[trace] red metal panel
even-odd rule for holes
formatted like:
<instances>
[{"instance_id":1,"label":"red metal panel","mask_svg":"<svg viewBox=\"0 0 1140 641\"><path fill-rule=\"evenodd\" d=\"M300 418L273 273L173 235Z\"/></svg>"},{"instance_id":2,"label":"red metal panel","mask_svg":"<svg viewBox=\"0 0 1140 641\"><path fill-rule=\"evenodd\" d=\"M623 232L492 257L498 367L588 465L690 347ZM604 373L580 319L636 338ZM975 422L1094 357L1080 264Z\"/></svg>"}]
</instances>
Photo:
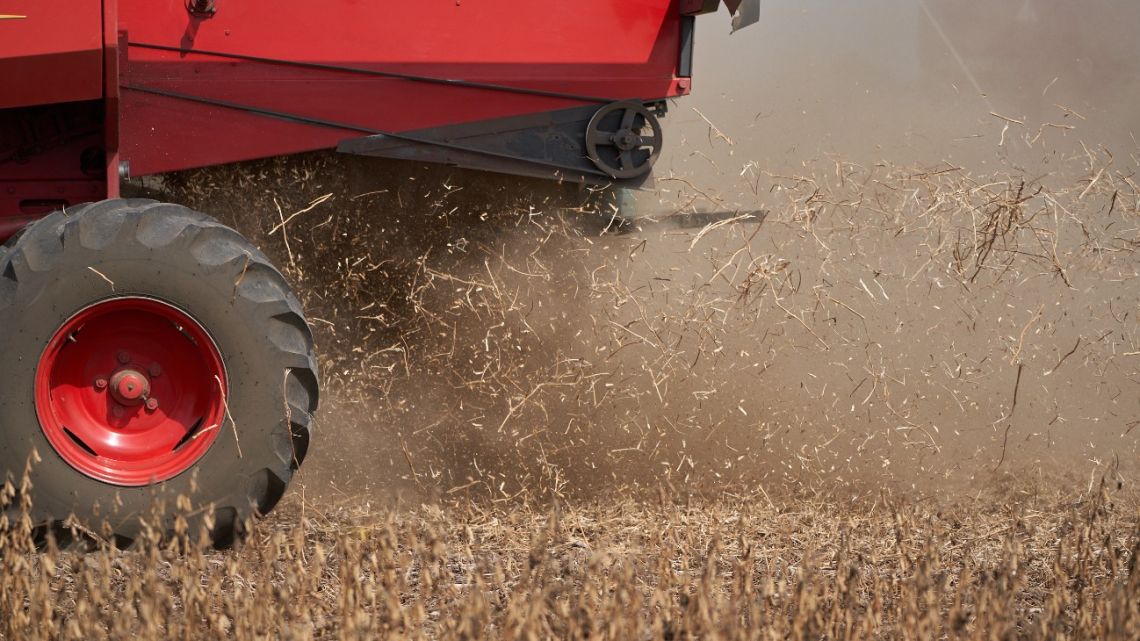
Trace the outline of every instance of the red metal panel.
<instances>
[{"instance_id":1,"label":"red metal panel","mask_svg":"<svg viewBox=\"0 0 1140 641\"><path fill-rule=\"evenodd\" d=\"M80 136L21 161L0 163L0 243L24 224L56 209L78 203L99 200L106 197L105 183L102 177L86 175L82 169L80 159L84 151L100 147L104 141L101 131ZM98 103L94 103L93 108L98 108Z\"/></svg>"},{"instance_id":2,"label":"red metal panel","mask_svg":"<svg viewBox=\"0 0 1140 641\"><path fill-rule=\"evenodd\" d=\"M118 0L104 0L103 5L104 14L102 35L103 48L105 170L106 198L117 198L120 194L119 149L120 127L120 64L126 57L126 35L119 27Z\"/></svg>"},{"instance_id":3,"label":"red metal panel","mask_svg":"<svg viewBox=\"0 0 1140 641\"><path fill-rule=\"evenodd\" d=\"M0 0L0 109L14 107L94 99L100 98L103 92L102 29L102 3L88 0Z\"/></svg>"},{"instance_id":4,"label":"red metal panel","mask_svg":"<svg viewBox=\"0 0 1140 641\"><path fill-rule=\"evenodd\" d=\"M121 21L129 27L132 39L285 58L323 62L372 61L391 63L530 64L645 64L654 53L658 32L677 10L675 0L528 0L418 0L414 2L385 2L350 0L243 0L218 0L216 16L201 21L190 18L181 1L120 0Z\"/></svg>"},{"instance_id":5,"label":"red metal panel","mask_svg":"<svg viewBox=\"0 0 1140 641\"><path fill-rule=\"evenodd\" d=\"M190 17L182 2L157 3L152 0L120 0L120 14L130 42L484 82L617 100L630 98L657 99L687 93L687 80L676 77L679 50L680 0L424 0L398 3L345 0L271 0L219 1L216 16L206 19ZM357 125L374 130L399 132L579 106L586 101L442 85L130 46L124 80L120 153L137 175L329 147L360 132L312 126L131 90L145 88Z\"/></svg>"}]
</instances>

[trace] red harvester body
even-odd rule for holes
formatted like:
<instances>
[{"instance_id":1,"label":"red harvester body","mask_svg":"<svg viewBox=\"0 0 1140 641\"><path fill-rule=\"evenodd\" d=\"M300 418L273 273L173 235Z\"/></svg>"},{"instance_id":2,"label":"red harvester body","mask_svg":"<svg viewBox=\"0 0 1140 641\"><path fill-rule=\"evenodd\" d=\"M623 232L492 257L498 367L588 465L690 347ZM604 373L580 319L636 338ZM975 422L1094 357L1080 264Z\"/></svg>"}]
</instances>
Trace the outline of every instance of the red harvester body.
<instances>
[{"instance_id":1,"label":"red harvester body","mask_svg":"<svg viewBox=\"0 0 1140 641\"><path fill-rule=\"evenodd\" d=\"M69 204L117 196L120 176L137 176L332 147L360 153L434 160L515 173L554 175L573 180L609 179L589 158L580 137L593 111L607 103L630 100L652 105L689 92L694 14L717 9L719 0L695 0L420 0L413 2L255 0L0 0L0 239L41 214ZM734 11L741 0L725 0Z\"/></svg>"},{"instance_id":2,"label":"red harvester body","mask_svg":"<svg viewBox=\"0 0 1140 641\"><path fill-rule=\"evenodd\" d=\"M156 486L209 503L214 510L193 512L217 546L234 541L248 518L272 509L308 452L320 382L312 332L286 279L257 247L204 213L146 199L118 199L122 178L328 148L361 155L394 157L583 183L635 186L646 180L664 141L659 121L668 100L690 90L695 15L717 10L721 0L526 0L0 0L0 483L30 474L31 517L39 527L59 529L68 517L125 545L139 535ZM758 0L724 0L742 25L758 18Z\"/></svg>"}]
</instances>

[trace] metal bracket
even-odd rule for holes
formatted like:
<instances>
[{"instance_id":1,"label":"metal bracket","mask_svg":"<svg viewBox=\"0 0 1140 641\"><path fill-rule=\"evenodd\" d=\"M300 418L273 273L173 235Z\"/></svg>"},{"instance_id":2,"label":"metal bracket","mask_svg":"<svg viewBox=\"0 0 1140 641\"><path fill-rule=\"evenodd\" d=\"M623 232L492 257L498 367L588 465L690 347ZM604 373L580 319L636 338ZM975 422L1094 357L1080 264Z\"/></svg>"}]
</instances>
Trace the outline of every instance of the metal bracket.
<instances>
[{"instance_id":1,"label":"metal bracket","mask_svg":"<svg viewBox=\"0 0 1140 641\"><path fill-rule=\"evenodd\" d=\"M194 17L202 19L208 19L213 17L217 11L217 0L186 0L185 6L188 12Z\"/></svg>"}]
</instances>

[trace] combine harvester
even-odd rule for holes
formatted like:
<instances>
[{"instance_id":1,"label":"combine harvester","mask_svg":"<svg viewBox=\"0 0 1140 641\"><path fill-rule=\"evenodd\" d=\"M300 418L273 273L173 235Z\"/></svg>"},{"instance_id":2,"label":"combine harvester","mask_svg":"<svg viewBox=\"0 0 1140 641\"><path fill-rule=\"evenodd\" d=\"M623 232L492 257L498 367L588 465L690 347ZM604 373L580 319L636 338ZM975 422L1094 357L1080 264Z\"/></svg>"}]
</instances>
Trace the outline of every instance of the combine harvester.
<instances>
[{"instance_id":1,"label":"combine harvester","mask_svg":"<svg viewBox=\"0 0 1140 641\"><path fill-rule=\"evenodd\" d=\"M695 15L717 11L721 0L418 0L411 2L250 0L0 0L0 243L0 401L0 478L19 482L33 455L30 498L34 523L50 528L71 515L90 527L105 519L120 545L135 539L159 485L173 494L189 493L214 506L212 538L217 546L232 542L246 518L272 509L309 448L319 382L310 329L287 282L262 253L240 235L206 215L175 204L120 198L120 181L132 177L328 148L352 154L401 158L581 183L636 186L646 179L662 147L661 118L668 100L690 92ZM758 18L758 0L723 0L741 27Z\"/></svg>"}]
</instances>

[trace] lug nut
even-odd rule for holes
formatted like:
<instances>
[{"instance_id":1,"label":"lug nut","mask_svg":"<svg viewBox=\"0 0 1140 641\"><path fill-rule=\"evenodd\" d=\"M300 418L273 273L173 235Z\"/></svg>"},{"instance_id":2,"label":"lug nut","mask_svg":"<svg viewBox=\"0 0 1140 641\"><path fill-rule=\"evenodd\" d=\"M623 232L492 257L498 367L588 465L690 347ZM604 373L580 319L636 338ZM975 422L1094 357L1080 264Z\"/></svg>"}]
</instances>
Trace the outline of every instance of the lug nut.
<instances>
[{"instance_id":1,"label":"lug nut","mask_svg":"<svg viewBox=\"0 0 1140 641\"><path fill-rule=\"evenodd\" d=\"M152 397L147 399L145 404L146 410L153 412L158 408L159 404L157 399Z\"/></svg>"},{"instance_id":2,"label":"lug nut","mask_svg":"<svg viewBox=\"0 0 1140 641\"><path fill-rule=\"evenodd\" d=\"M100 377L95 380L94 384L96 389L101 390L105 389L108 384L107 378Z\"/></svg>"},{"instance_id":3,"label":"lug nut","mask_svg":"<svg viewBox=\"0 0 1140 641\"><path fill-rule=\"evenodd\" d=\"M163 371L161 367L158 363L153 363L148 369L149 374L153 377L159 377L162 375Z\"/></svg>"},{"instance_id":4,"label":"lug nut","mask_svg":"<svg viewBox=\"0 0 1140 641\"><path fill-rule=\"evenodd\" d=\"M130 355L125 351L119 351L117 354L117 358L120 364L127 364L130 359Z\"/></svg>"}]
</instances>

